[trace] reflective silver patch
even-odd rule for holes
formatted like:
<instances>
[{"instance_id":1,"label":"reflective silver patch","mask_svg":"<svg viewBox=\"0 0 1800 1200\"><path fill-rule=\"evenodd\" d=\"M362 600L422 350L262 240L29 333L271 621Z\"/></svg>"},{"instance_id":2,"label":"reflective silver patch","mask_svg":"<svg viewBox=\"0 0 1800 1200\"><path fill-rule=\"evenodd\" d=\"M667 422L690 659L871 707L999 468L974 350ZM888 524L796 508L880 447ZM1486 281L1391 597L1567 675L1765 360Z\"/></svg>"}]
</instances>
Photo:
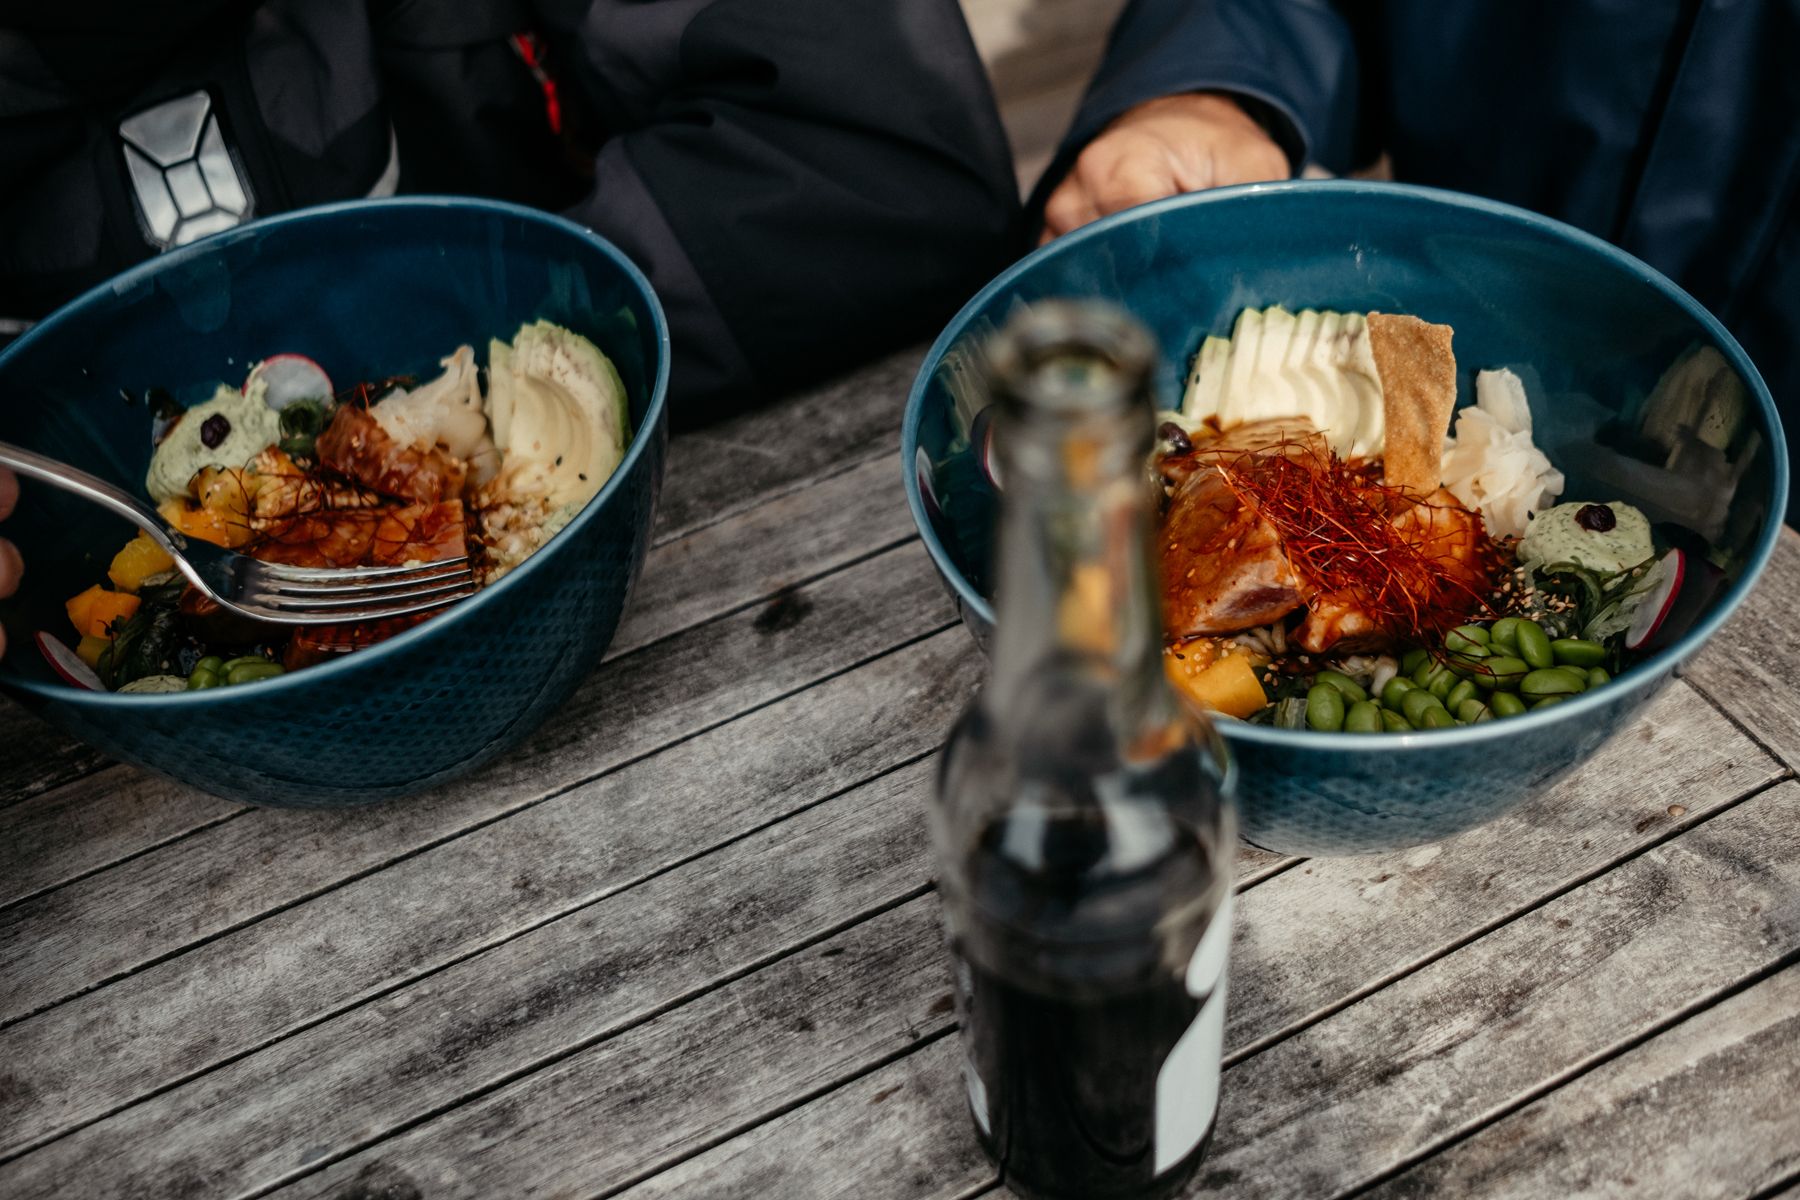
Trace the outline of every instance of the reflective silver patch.
<instances>
[{"instance_id":1,"label":"reflective silver patch","mask_svg":"<svg viewBox=\"0 0 1800 1200\"><path fill-rule=\"evenodd\" d=\"M149 239L160 251L242 223L252 214L252 197L247 183L225 144L207 92L198 90L131 115L117 127L132 187Z\"/></svg>"}]
</instances>

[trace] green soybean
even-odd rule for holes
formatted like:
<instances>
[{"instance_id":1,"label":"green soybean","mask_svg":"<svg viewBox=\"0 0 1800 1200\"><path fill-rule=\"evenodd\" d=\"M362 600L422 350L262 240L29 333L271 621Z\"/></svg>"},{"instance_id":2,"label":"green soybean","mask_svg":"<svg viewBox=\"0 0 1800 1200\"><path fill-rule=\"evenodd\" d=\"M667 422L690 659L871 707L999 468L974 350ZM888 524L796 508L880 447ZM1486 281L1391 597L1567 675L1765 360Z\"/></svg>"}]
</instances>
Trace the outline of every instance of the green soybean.
<instances>
[{"instance_id":1,"label":"green soybean","mask_svg":"<svg viewBox=\"0 0 1800 1200\"><path fill-rule=\"evenodd\" d=\"M1379 733L1383 727L1382 711L1379 705L1373 701L1367 699L1358 701L1351 705L1344 718L1343 727L1346 732L1361 733Z\"/></svg>"},{"instance_id":2,"label":"green soybean","mask_svg":"<svg viewBox=\"0 0 1800 1200\"><path fill-rule=\"evenodd\" d=\"M1477 699L1478 687L1472 680L1464 679L1457 683L1443 699L1447 709L1455 713L1461 704L1468 700Z\"/></svg>"},{"instance_id":3,"label":"green soybean","mask_svg":"<svg viewBox=\"0 0 1800 1200\"><path fill-rule=\"evenodd\" d=\"M1572 666L1558 666L1553 669L1568 675L1578 686L1576 691L1581 692L1587 690L1588 686L1586 670Z\"/></svg>"},{"instance_id":4,"label":"green soybean","mask_svg":"<svg viewBox=\"0 0 1800 1200\"><path fill-rule=\"evenodd\" d=\"M1409 677L1418 669L1420 665L1428 660L1430 656L1428 650L1422 647L1416 647L1404 654L1400 662L1400 672Z\"/></svg>"},{"instance_id":5,"label":"green soybean","mask_svg":"<svg viewBox=\"0 0 1800 1200\"><path fill-rule=\"evenodd\" d=\"M1315 684L1326 684L1338 690L1348 701L1355 702L1368 700L1368 693L1351 678L1337 671L1326 669L1316 673L1314 677Z\"/></svg>"},{"instance_id":6,"label":"green soybean","mask_svg":"<svg viewBox=\"0 0 1800 1200\"><path fill-rule=\"evenodd\" d=\"M1553 668L1532 670L1521 682L1519 690L1521 695L1529 699L1551 696L1564 696L1576 693L1585 689L1585 681L1578 683L1570 673Z\"/></svg>"},{"instance_id":7,"label":"green soybean","mask_svg":"<svg viewBox=\"0 0 1800 1200\"><path fill-rule=\"evenodd\" d=\"M1489 696L1488 703L1495 716L1502 718L1521 715L1527 711L1527 706L1514 692L1496 691Z\"/></svg>"},{"instance_id":8,"label":"green soybean","mask_svg":"<svg viewBox=\"0 0 1800 1200\"><path fill-rule=\"evenodd\" d=\"M1477 685L1485 689L1515 690L1529 670L1527 663L1516 657L1502 655L1489 658L1483 665L1484 670L1477 672L1473 677Z\"/></svg>"},{"instance_id":9,"label":"green soybean","mask_svg":"<svg viewBox=\"0 0 1800 1200\"><path fill-rule=\"evenodd\" d=\"M1389 709L1383 708L1380 714L1383 727L1386 732L1398 732L1402 733L1411 732L1412 728L1402 715Z\"/></svg>"},{"instance_id":10,"label":"green soybean","mask_svg":"<svg viewBox=\"0 0 1800 1200\"><path fill-rule=\"evenodd\" d=\"M187 681L187 690L200 690L220 686L223 681L223 660L216 656L206 656L196 663Z\"/></svg>"},{"instance_id":11,"label":"green soybean","mask_svg":"<svg viewBox=\"0 0 1800 1200\"><path fill-rule=\"evenodd\" d=\"M1402 707L1403 697L1409 692L1415 690L1415 685L1407 678L1397 675L1384 686L1381 696L1382 704L1389 709L1399 711Z\"/></svg>"},{"instance_id":12,"label":"green soybean","mask_svg":"<svg viewBox=\"0 0 1800 1200\"><path fill-rule=\"evenodd\" d=\"M1521 622L1519 617L1506 617L1495 621L1489 632L1489 642L1490 650L1497 650L1509 655L1516 655L1517 651L1516 631Z\"/></svg>"},{"instance_id":13,"label":"green soybean","mask_svg":"<svg viewBox=\"0 0 1800 1200\"><path fill-rule=\"evenodd\" d=\"M1470 698L1463 701L1452 709L1458 721L1467 724L1471 724L1484 719L1492 719L1487 705L1475 698Z\"/></svg>"},{"instance_id":14,"label":"green soybean","mask_svg":"<svg viewBox=\"0 0 1800 1200\"><path fill-rule=\"evenodd\" d=\"M1578 667L1585 669L1598 666L1605 660L1607 653L1606 647L1597 642L1574 638L1555 639L1550 645L1556 664Z\"/></svg>"},{"instance_id":15,"label":"green soybean","mask_svg":"<svg viewBox=\"0 0 1800 1200\"><path fill-rule=\"evenodd\" d=\"M1522 619L1515 632L1519 657L1534 670L1553 667L1556 661L1552 651L1550 638L1536 622Z\"/></svg>"},{"instance_id":16,"label":"green soybean","mask_svg":"<svg viewBox=\"0 0 1800 1200\"><path fill-rule=\"evenodd\" d=\"M1416 728L1424 728L1423 721L1425 713L1434 709L1443 710L1442 701L1425 689L1416 688L1404 695L1402 702L1402 712L1410 724Z\"/></svg>"},{"instance_id":17,"label":"green soybean","mask_svg":"<svg viewBox=\"0 0 1800 1200\"><path fill-rule=\"evenodd\" d=\"M1421 685L1442 701L1458 683L1458 677L1444 664L1434 663Z\"/></svg>"},{"instance_id":18,"label":"green soybean","mask_svg":"<svg viewBox=\"0 0 1800 1200\"><path fill-rule=\"evenodd\" d=\"M1307 694L1306 721L1311 729L1322 732L1334 732L1342 729L1345 716L1345 702L1343 694L1329 684L1319 683L1310 688Z\"/></svg>"},{"instance_id":19,"label":"green soybean","mask_svg":"<svg viewBox=\"0 0 1800 1200\"><path fill-rule=\"evenodd\" d=\"M261 659L250 661L241 661L230 667L225 674L225 682L232 686L276 677L284 674L284 668L279 664Z\"/></svg>"},{"instance_id":20,"label":"green soybean","mask_svg":"<svg viewBox=\"0 0 1800 1200\"><path fill-rule=\"evenodd\" d=\"M1464 626L1451 630L1445 637L1445 648L1452 653L1478 659L1487 657L1490 652L1487 643L1488 633L1476 626Z\"/></svg>"},{"instance_id":21,"label":"green soybean","mask_svg":"<svg viewBox=\"0 0 1800 1200\"><path fill-rule=\"evenodd\" d=\"M1446 710L1442 706L1425 710L1420 728L1426 729L1452 727L1456 724L1455 718Z\"/></svg>"},{"instance_id":22,"label":"green soybean","mask_svg":"<svg viewBox=\"0 0 1800 1200\"><path fill-rule=\"evenodd\" d=\"M1610 681L1612 677L1603 667L1595 666L1588 669L1586 673L1587 686L1591 689L1598 687Z\"/></svg>"},{"instance_id":23,"label":"green soybean","mask_svg":"<svg viewBox=\"0 0 1800 1200\"><path fill-rule=\"evenodd\" d=\"M1554 695L1540 699L1532 705L1533 711L1553 706L1561 703L1569 698L1565 695Z\"/></svg>"}]
</instances>

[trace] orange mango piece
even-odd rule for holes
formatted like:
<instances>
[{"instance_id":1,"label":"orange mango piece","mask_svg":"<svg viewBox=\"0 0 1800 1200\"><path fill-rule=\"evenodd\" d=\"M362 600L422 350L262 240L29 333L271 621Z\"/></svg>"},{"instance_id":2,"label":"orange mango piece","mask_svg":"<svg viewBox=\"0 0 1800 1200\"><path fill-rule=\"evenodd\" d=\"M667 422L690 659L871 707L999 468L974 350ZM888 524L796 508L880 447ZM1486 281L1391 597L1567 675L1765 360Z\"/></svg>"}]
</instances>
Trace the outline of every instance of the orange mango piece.
<instances>
[{"instance_id":1,"label":"orange mango piece","mask_svg":"<svg viewBox=\"0 0 1800 1200\"><path fill-rule=\"evenodd\" d=\"M140 532L134 539L126 544L113 559L108 570L108 577L120 591L135 593L147 578L171 570L174 565L173 558L146 534Z\"/></svg>"},{"instance_id":2,"label":"orange mango piece","mask_svg":"<svg viewBox=\"0 0 1800 1200\"><path fill-rule=\"evenodd\" d=\"M68 600L66 609L77 632L84 637L102 638L108 636L109 628L115 620L131 617L141 604L137 596L109 591L97 584Z\"/></svg>"},{"instance_id":3,"label":"orange mango piece","mask_svg":"<svg viewBox=\"0 0 1800 1200\"><path fill-rule=\"evenodd\" d=\"M1229 654L1197 671L1190 672L1170 656L1165 656L1165 664L1170 680L1183 695L1206 708L1238 718L1246 718L1261 710L1269 702L1257 674L1257 669L1246 655Z\"/></svg>"}]
</instances>

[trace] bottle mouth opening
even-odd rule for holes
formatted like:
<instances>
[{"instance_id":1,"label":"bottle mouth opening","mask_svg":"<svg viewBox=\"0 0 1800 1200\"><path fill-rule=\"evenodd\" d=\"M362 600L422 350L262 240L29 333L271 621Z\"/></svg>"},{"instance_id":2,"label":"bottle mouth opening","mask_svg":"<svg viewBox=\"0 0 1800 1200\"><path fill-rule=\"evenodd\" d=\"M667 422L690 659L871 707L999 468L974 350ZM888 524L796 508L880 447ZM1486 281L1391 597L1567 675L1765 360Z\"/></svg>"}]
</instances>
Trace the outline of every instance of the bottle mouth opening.
<instances>
[{"instance_id":1,"label":"bottle mouth opening","mask_svg":"<svg viewBox=\"0 0 1800 1200\"><path fill-rule=\"evenodd\" d=\"M1012 413L1081 416L1130 411L1139 404L1155 359L1155 347L1148 333L1128 314L1108 304L1092 301L1048 300L1022 307L999 332L989 350L988 358L999 401Z\"/></svg>"}]
</instances>

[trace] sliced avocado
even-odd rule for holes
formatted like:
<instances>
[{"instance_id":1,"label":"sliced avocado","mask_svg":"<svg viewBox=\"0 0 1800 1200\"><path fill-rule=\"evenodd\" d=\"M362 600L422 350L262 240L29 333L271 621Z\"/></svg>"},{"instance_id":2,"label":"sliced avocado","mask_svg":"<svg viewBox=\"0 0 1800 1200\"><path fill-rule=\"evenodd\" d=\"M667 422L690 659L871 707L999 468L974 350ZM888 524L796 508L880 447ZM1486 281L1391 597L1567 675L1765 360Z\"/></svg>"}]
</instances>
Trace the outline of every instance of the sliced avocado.
<instances>
[{"instance_id":1,"label":"sliced avocado","mask_svg":"<svg viewBox=\"0 0 1800 1200\"><path fill-rule=\"evenodd\" d=\"M1246 308L1238 317L1231 339L1231 349L1223 391L1217 409L1221 427L1228 428L1244 421L1249 402L1254 393L1254 380L1262 331L1263 315L1259 310Z\"/></svg>"},{"instance_id":2,"label":"sliced avocado","mask_svg":"<svg viewBox=\"0 0 1800 1200\"><path fill-rule=\"evenodd\" d=\"M1301 402L1284 369L1288 352L1293 342L1297 322L1294 315L1281 306L1272 306L1264 311L1252 392L1245 404L1244 420L1261 420L1291 417L1302 412Z\"/></svg>"},{"instance_id":3,"label":"sliced avocado","mask_svg":"<svg viewBox=\"0 0 1800 1200\"><path fill-rule=\"evenodd\" d=\"M1200 421L1217 414L1226 376L1232 343L1228 337L1207 336L1197 356L1183 405L1183 415L1191 421Z\"/></svg>"},{"instance_id":4,"label":"sliced avocado","mask_svg":"<svg viewBox=\"0 0 1800 1200\"><path fill-rule=\"evenodd\" d=\"M1326 414L1327 401L1320 384L1310 369L1310 361L1321 324L1321 315L1317 310L1307 309L1296 315L1296 325L1282 368L1284 375L1294 390L1297 401L1296 412L1308 418L1317 428Z\"/></svg>"}]
</instances>

